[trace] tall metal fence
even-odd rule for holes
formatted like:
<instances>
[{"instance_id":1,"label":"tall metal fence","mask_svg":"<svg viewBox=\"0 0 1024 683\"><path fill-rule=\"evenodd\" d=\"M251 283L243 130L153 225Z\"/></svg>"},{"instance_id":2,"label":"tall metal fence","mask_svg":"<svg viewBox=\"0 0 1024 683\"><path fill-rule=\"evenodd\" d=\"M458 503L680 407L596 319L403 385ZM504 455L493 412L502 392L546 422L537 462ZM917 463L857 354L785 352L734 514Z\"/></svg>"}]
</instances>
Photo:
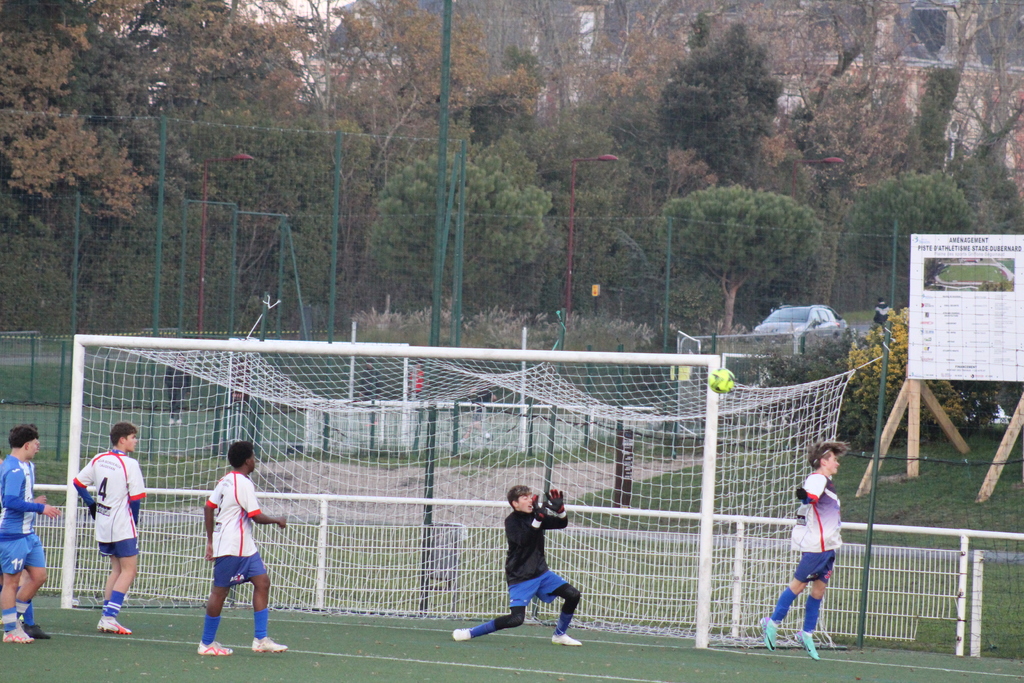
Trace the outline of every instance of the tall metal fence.
<instances>
[{"instance_id":1,"label":"tall metal fence","mask_svg":"<svg viewBox=\"0 0 1024 683\"><path fill-rule=\"evenodd\" d=\"M40 427L46 450L55 451L58 460L66 449L67 423L70 400L71 340L49 337L36 332L0 334L0 418L7 427L22 423L33 423Z\"/></svg>"},{"instance_id":2,"label":"tall metal fence","mask_svg":"<svg viewBox=\"0 0 1024 683\"><path fill-rule=\"evenodd\" d=\"M371 311L418 312L430 307L436 241L434 190L428 179L437 151L437 139L389 138L352 133L243 126L150 117L125 118L80 115L75 122L125 156L140 191L113 201L109 187L59 185L47 196L15 191L9 183L0 188L0 249L9 261L30 266L0 270L0 330L36 329L49 334L120 333L174 329L180 334L231 336L248 332L259 321L271 330L324 337L345 329L353 313ZM568 169L522 181L520 169L485 163L477 150L466 173L475 182L466 205L458 192L449 190L442 301L467 315L499 308L551 316L569 303L579 316L622 318L647 324L707 333L723 323L723 287L706 270L716 258L696 251L679 219L673 226L660 216L610 216L597 213L610 205L597 169L581 170L572 222L568 215ZM753 279L737 291L733 323L749 330L779 303L830 303L841 312L870 309L889 270L889 226L879 226L879 235L851 235L829 225L822 236L807 236L808 253L797 256L760 252L773 276ZM551 205L542 217L518 215L513 208L523 182L536 184ZM566 295L568 223L575 225L572 291ZM455 190L462 185L456 169L461 140L452 142L449 183ZM0 120L30 116L25 112L2 110ZM11 178L15 170L0 163L0 178ZM461 251L455 237L461 224L465 237ZM384 189L393 181L398 183L387 199ZM717 230L721 226L700 224L698 230Z\"/></svg>"}]
</instances>

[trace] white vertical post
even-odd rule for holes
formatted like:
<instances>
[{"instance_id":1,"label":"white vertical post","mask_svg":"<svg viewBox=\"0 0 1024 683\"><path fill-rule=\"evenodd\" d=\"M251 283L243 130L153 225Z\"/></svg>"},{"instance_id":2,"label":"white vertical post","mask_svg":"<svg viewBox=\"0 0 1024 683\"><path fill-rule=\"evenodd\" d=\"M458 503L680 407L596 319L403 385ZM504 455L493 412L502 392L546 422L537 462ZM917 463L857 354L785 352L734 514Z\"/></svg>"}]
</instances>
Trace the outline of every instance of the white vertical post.
<instances>
[{"instance_id":1,"label":"white vertical post","mask_svg":"<svg viewBox=\"0 0 1024 683\"><path fill-rule=\"evenodd\" d=\"M709 645L712 591L714 503L715 495L718 416L718 395L706 387L707 404L705 418L705 433L701 490L699 545L695 647L699 649L707 649ZM707 367L708 374L719 368L712 360L713 365Z\"/></svg>"},{"instance_id":2,"label":"white vertical post","mask_svg":"<svg viewBox=\"0 0 1024 683\"><path fill-rule=\"evenodd\" d=\"M971 608L970 657L981 657L981 640L983 596L984 550L975 550L974 554L973 571L971 591Z\"/></svg>"},{"instance_id":3,"label":"white vertical post","mask_svg":"<svg viewBox=\"0 0 1024 683\"><path fill-rule=\"evenodd\" d=\"M356 356L351 354L349 363L350 367L348 393L349 400L353 400L355 393L355 368ZM353 320L351 326L351 343L355 344L357 340L357 321Z\"/></svg>"},{"instance_id":4,"label":"white vertical post","mask_svg":"<svg viewBox=\"0 0 1024 683\"><path fill-rule=\"evenodd\" d=\"M409 357L404 357L403 361L402 406L400 440L404 447L408 448L412 446L407 442L410 430L411 414L411 409L409 401L410 390L414 381L410 374Z\"/></svg>"},{"instance_id":5,"label":"white vertical post","mask_svg":"<svg viewBox=\"0 0 1024 683\"><path fill-rule=\"evenodd\" d=\"M742 614L742 578L744 574L744 545L745 523L741 521L736 523L736 531L734 552L732 606L732 626L731 633L734 638L740 637L740 622Z\"/></svg>"},{"instance_id":6,"label":"white vertical post","mask_svg":"<svg viewBox=\"0 0 1024 683\"><path fill-rule=\"evenodd\" d=\"M77 335L72 345L73 355L71 393L70 426L68 440L67 490L64 517L64 542L61 571L61 594L60 603L62 608L69 609L73 607L73 602L77 541L77 509L78 497L73 481L80 468L85 360L85 348L79 343Z\"/></svg>"},{"instance_id":7,"label":"white vertical post","mask_svg":"<svg viewBox=\"0 0 1024 683\"><path fill-rule=\"evenodd\" d=\"M325 609L325 595L327 579L326 574L328 534L328 500L320 500L320 517L317 544L317 565L315 595L315 604L317 609L321 610Z\"/></svg>"},{"instance_id":8,"label":"white vertical post","mask_svg":"<svg viewBox=\"0 0 1024 683\"><path fill-rule=\"evenodd\" d=\"M966 600L969 539L965 534L960 537L961 546L958 576L958 584L956 604L957 617L955 654L960 657L964 656L964 648L966 613Z\"/></svg>"},{"instance_id":9,"label":"white vertical post","mask_svg":"<svg viewBox=\"0 0 1024 683\"><path fill-rule=\"evenodd\" d=\"M351 355L349 361L349 370L348 397L349 401L354 401L355 393L355 381L356 359L356 355ZM356 428L356 414L354 410L350 409L346 411L346 430L349 435L354 435ZM354 345L357 341L357 321L353 320L351 324L351 343Z\"/></svg>"},{"instance_id":10,"label":"white vertical post","mask_svg":"<svg viewBox=\"0 0 1024 683\"><path fill-rule=\"evenodd\" d=\"M521 364L520 394L519 397L520 409L519 448L525 450L527 446L528 436L528 428L527 405L525 393L526 391L526 373L527 365L524 360ZM521 348L525 351L527 348L527 342L528 328L524 326L521 333Z\"/></svg>"}]
</instances>

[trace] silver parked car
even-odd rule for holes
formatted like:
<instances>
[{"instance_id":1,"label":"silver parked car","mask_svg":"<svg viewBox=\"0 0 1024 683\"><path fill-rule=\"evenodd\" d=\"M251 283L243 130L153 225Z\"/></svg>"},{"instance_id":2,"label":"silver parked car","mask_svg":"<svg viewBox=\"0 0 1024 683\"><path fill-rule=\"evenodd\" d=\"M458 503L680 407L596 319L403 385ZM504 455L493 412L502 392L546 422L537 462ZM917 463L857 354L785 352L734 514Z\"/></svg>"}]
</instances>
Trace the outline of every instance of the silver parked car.
<instances>
[{"instance_id":1,"label":"silver parked car","mask_svg":"<svg viewBox=\"0 0 1024 683\"><path fill-rule=\"evenodd\" d=\"M848 326L847 322L831 307L823 305L787 306L777 308L761 323L754 328L754 333L767 334L797 334L805 332L841 334Z\"/></svg>"}]
</instances>

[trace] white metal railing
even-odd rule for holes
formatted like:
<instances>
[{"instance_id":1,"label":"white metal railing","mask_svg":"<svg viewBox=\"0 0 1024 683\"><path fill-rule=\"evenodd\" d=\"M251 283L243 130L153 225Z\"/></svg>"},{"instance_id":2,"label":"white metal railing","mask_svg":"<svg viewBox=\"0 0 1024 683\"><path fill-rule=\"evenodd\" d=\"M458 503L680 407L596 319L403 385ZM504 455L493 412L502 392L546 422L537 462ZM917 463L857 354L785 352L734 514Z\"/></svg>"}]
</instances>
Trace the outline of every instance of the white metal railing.
<instances>
[{"instance_id":1,"label":"white metal railing","mask_svg":"<svg viewBox=\"0 0 1024 683\"><path fill-rule=\"evenodd\" d=\"M876 524L874 531L937 537L959 538L960 543L956 594L938 597L954 599L957 620L955 649L958 656L964 656L969 571L971 576L970 605L970 656L980 657L983 596L984 551L975 551L971 560L971 539L992 539L1024 542L1024 534L980 530ZM314 494L274 493L260 493L262 499L288 501L315 501L319 511L316 536L315 609L325 609L324 596L327 590L329 537L328 508L331 503L364 503L418 505L422 506L507 509L507 501L497 501ZM743 588L742 581L748 561L745 556L749 544L759 539L749 538L746 531L751 525L786 527L794 525L794 520L736 515L714 515L715 524L731 524L735 533L718 536L718 545L725 539L733 544L732 569L732 633L734 637L740 634L740 614L743 603ZM688 520L698 522L702 516L697 513L572 505L566 508L573 513ZM66 561L62 570L61 593L61 607L70 608L73 604L75 565ZM147 493L152 496L204 499L212 493L207 490L151 489ZM68 505L77 505L77 494L72 486L36 485L38 492L65 492L68 497ZM64 557L75 557L77 533L65 533ZM865 531L868 525L859 523L845 523L844 530ZM879 554L892 547L876 545ZM920 548L918 552L927 553L930 549ZM618 532L625 534L640 532Z\"/></svg>"}]
</instances>

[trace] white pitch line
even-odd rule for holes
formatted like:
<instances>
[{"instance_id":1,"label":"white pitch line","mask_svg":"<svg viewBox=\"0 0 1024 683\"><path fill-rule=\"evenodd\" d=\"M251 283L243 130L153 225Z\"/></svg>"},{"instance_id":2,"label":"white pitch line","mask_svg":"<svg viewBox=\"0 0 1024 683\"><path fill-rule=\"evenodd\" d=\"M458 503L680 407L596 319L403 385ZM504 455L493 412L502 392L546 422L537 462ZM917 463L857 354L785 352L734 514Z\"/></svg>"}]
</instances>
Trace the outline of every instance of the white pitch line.
<instances>
[{"instance_id":1,"label":"white pitch line","mask_svg":"<svg viewBox=\"0 0 1024 683\"><path fill-rule=\"evenodd\" d=\"M897 669L908 669L970 675L1015 678L1020 678L1022 673L1002 673L917 665L910 665L850 659L824 660L828 661ZM405 659L371 655L354 655L330 652L294 651L309 654L329 656L376 659L414 663L430 663L505 671L507 667L498 667L485 665L442 663L425 660ZM421 626L407 626L361 622L357 623L336 623L326 622L319 625L368 627L387 630L428 631L449 634L449 629L425 629ZM593 679L620 681L631 683L670 683L651 679L638 679L599 675L531 670L528 673L540 673L564 676L569 675ZM797 659L803 659L807 656L783 654L779 652L763 652L738 648L713 648L709 651L736 655L762 657L779 657ZM609 640L591 641L595 644L654 648L684 651L691 651L693 647L669 644L628 642ZM547 640L548 636L532 635L526 633L504 632L499 638L515 638L527 640ZM315 622L298 619L285 619L274 617L273 623L311 624ZM236 617L228 616L223 618L251 621L251 616L240 615ZM152 639L137 639L143 642L175 643L180 641L164 641ZM81 634L59 634L80 637L106 637L101 635ZM666 636L645 636L653 638L669 638ZM181 614L188 617L193 615ZM686 683L679 681L673 683Z\"/></svg>"},{"instance_id":2,"label":"white pitch line","mask_svg":"<svg viewBox=\"0 0 1024 683\"><path fill-rule=\"evenodd\" d=\"M842 658L830 661L860 664L898 669L910 669L943 672L957 674L973 674L990 676L1018 678L1023 674L976 671L941 667L908 665ZM693 650L692 646L683 646L671 644L627 642L611 640L598 640L594 644L655 648L685 651ZM803 660L807 655L794 655L754 651L740 648L713 648L709 651L740 655L767 657L783 657ZM449 633L448 629L425 629L421 627L408 627L392 625L383 625L361 622L357 626L384 629L423 631L428 630L440 633ZM515 637L525 639L547 640L547 636L531 635L525 633L505 632L499 637L506 638ZM638 637L669 638L668 636L643 636L638 633ZM311 623L303 620L294 620L294 623ZM632 679L613 679L617 680L634 680ZM338 626L347 625L339 622ZM285 620L275 619L275 622Z\"/></svg>"},{"instance_id":3,"label":"white pitch line","mask_svg":"<svg viewBox=\"0 0 1024 683\"><path fill-rule=\"evenodd\" d=\"M480 664L450 662L378 655L357 654L289 649L289 653L353 659L362 659L379 661L477 669L505 672L510 672L509 667ZM667 681L659 679L630 678L608 675L545 670L516 668L515 671L523 673L556 676L566 679L577 678L589 680L620 681L624 683L687 683L681 680ZM116 639L120 642L140 642L167 645L179 645L195 648L195 641L181 641L123 636ZM76 634L51 631L52 635L58 635L62 637L109 639L109 635L97 634ZM243 645L225 643L226 646L243 651L249 649Z\"/></svg>"},{"instance_id":4,"label":"white pitch line","mask_svg":"<svg viewBox=\"0 0 1024 683\"><path fill-rule=\"evenodd\" d=\"M826 659L822 662L831 661L846 664L858 664L899 669L906 669L943 672L955 674L975 675L1020 678L1023 673L1001 673L927 666L898 664L850 659L842 659L830 660ZM761 652L738 650L709 648L717 652L746 656L767 657L781 657L797 659L803 659L807 656L782 655L777 652Z\"/></svg>"}]
</instances>

